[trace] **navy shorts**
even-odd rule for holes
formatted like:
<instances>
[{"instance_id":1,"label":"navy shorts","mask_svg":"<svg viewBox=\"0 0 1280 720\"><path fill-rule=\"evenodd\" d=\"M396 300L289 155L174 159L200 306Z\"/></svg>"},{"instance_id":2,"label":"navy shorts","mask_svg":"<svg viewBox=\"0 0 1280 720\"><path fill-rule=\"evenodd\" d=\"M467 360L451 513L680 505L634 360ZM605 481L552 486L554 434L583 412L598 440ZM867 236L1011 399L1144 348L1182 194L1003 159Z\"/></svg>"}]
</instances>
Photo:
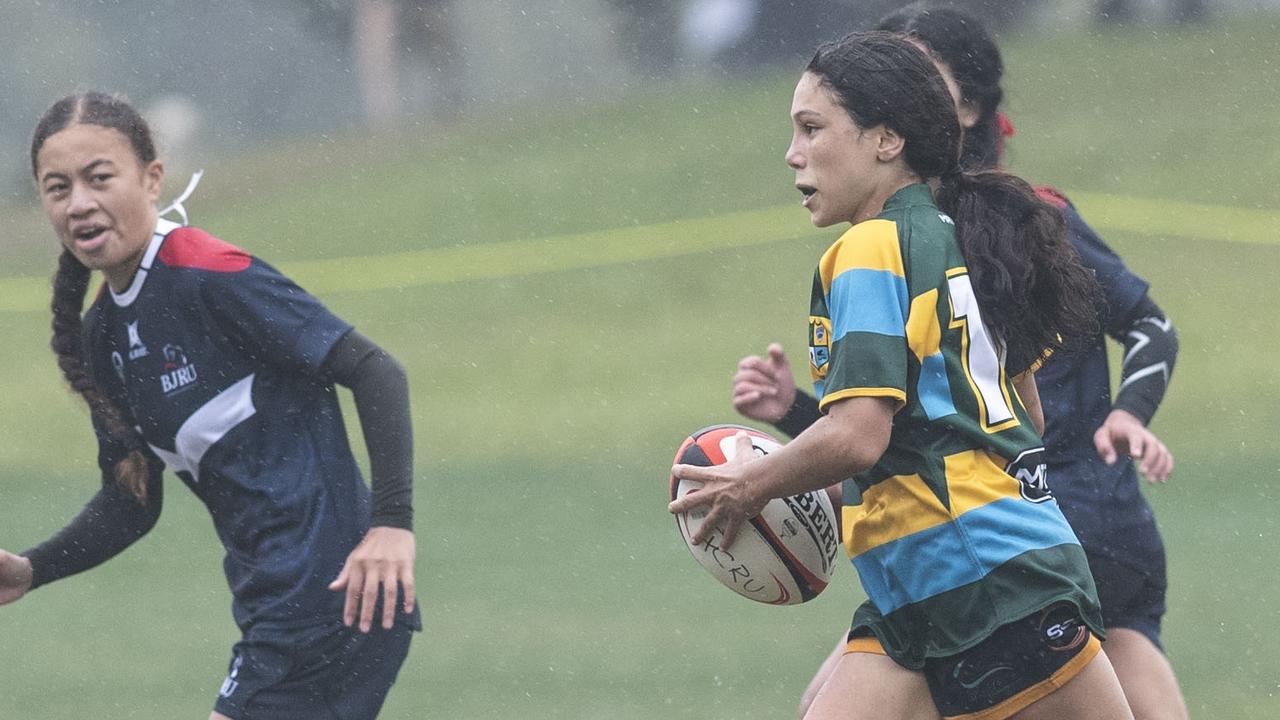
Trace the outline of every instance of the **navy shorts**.
<instances>
[{"instance_id":1,"label":"navy shorts","mask_svg":"<svg viewBox=\"0 0 1280 720\"><path fill-rule=\"evenodd\" d=\"M235 720L371 720L376 717L407 654L414 628L401 617L390 631L377 624L367 635L338 622L284 633L278 630L256 632L252 629L234 646L227 678L223 683L213 710Z\"/></svg>"},{"instance_id":2,"label":"navy shorts","mask_svg":"<svg viewBox=\"0 0 1280 720\"><path fill-rule=\"evenodd\" d=\"M1099 555L1088 554L1088 562L1097 587L1104 625L1107 629L1122 628L1133 630L1145 636L1158 648L1163 650L1161 639L1161 620L1166 611L1167 583L1163 555L1145 571L1136 570L1126 565Z\"/></svg>"},{"instance_id":3,"label":"navy shorts","mask_svg":"<svg viewBox=\"0 0 1280 720\"><path fill-rule=\"evenodd\" d=\"M943 718L973 720L1004 720L1063 686L1082 671L1100 652L1100 642L1084 623L1074 605L1062 601L1012 623L999 627L978 645L951 656L927 659L922 670L934 703ZM846 651L885 654L878 640L871 636L856 636L848 640Z\"/></svg>"}]
</instances>

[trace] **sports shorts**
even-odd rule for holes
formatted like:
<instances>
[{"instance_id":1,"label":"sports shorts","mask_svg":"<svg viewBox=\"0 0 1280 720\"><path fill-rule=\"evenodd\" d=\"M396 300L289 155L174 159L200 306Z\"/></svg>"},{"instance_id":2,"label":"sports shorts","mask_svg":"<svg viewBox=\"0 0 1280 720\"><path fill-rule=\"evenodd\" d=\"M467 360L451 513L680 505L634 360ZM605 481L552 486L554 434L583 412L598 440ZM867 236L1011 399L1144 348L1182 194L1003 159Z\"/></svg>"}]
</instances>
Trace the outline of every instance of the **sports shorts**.
<instances>
[{"instance_id":1,"label":"sports shorts","mask_svg":"<svg viewBox=\"0 0 1280 720\"><path fill-rule=\"evenodd\" d=\"M377 622L368 634L360 633L357 627L347 628L340 622L288 631L255 632L252 628L233 648L228 675L223 683L213 710L235 720L371 720L376 717L407 654L414 628L399 617L391 630L385 630Z\"/></svg>"},{"instance_id":2,"label":"sports shorts","mask_svg":"<svg viewBox=\"0 0 1280 720\"><path fill-rule=\"evenodd\" d=\"M1141 633L1159 649L1163 650L1161 639L1161 620L1166 611L1167 581L1163 553L1160 554L1159 562L1141 571L1099 555L1088 554L1088 562L1096 585L1105 627L1109 629L1124 628Z\"/></svg>"},{"instance_id":3,"label":"sports shorts","mask_svg":"<svg viewBox=\"0 0 1280 720\"><path fill-rule=\"evenodd\" d=\"M1012 623L1000 627L978 645L953 656L927 659L922 671L935 704L943 718L970 720L1001 720L1008 718L1061 687L1078 674L1100 651L1101 643L1083 622L1075 605L1058 603ZM859 635L848 640L845 652L885 653L876 637Z\"/></svg>"}]
</instances>

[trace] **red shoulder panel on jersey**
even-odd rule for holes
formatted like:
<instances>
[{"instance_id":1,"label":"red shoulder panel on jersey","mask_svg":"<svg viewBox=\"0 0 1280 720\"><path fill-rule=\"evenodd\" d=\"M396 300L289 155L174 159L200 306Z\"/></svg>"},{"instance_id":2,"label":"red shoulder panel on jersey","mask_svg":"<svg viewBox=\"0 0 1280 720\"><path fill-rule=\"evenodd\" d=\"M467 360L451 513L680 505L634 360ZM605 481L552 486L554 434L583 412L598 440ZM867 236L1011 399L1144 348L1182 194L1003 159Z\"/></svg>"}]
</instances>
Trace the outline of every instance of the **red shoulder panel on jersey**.
<instances>
[{"instance_id":1,"label":"red shoulder panel on jersey","mask_svg":"<svg viewBox=\"0 0 1280 720\"><path fill-rule=\"evenodd\" d=\"M188 227L182 227L171 232L166 238L158 254L158 258L170 267L183 267L222 272L237 272L248 268L251 263L251 256L243 250L212 236L200 229Z\"/></svg>"},{"instance_id":2,"label":"red shoulder panel on jersey","mask_svg":"<svg viewBox=\"0 0 1280 720\"><path fill-rule=\"evenodd\" d=\"M1065 195L1056 189L1048 186L1036 186L1034 189L1038 197L1043 201L1061 210L1065 210L1068 206L1069 202Z\"/></svg>"}]
</instances>

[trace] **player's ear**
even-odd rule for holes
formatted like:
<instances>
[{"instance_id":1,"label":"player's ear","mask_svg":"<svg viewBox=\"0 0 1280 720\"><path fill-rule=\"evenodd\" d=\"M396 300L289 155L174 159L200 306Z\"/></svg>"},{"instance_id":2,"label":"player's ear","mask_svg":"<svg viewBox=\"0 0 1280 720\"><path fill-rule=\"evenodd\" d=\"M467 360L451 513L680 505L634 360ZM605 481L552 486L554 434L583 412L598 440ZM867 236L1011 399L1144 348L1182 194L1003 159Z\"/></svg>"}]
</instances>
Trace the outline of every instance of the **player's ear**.
<instances>
[{"instance_id":1,"label":"player's ear","mask_svg":"<svg viewBox=\"0 0 1280 720\"><path fill-rule=\"evenodd\" d=\"M891 162L901 156L905 149L905 138L893 129L883 125L878 128L878 136L876 149L877 153L877 159L883 162Z\"/></svg>"}]
</instances>

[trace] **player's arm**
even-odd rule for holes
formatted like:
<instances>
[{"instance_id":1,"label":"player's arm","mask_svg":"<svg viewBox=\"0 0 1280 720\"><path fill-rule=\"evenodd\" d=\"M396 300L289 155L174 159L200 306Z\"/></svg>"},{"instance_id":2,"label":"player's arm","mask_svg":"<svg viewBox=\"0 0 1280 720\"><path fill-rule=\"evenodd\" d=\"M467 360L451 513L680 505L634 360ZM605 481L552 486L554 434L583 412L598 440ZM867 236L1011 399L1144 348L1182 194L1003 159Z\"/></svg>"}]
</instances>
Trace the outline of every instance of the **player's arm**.
<instances>
[{"instance_id":1,"label":"player's arm","mask_svg":"<svg viewBox=\"0 0 1280 720\"><path fill-rule=\"evenodd\" d=\"M691 539L696 545L717 528L724 529L723 548L731 545L742 522L759 514L769 499L827 488L874 465L888 447L896 404L896 399L880 397L850 397L831 403L825 416L788 444L764 457L756 457L746 448L740 448L734 462L707 467L677 465L671 470L674 477L703 483L699 491L689 493L669 505L670 512L678 514L700 506L708 506L708 513L699 530ZM744 433L738 441L750 443Z\"/></svg>"},{"instance_id":2,"label":"player's arm","mask_svg":"<svg viewBox=\"0 0 1280 720\"><path fill-rule=\"evenodd\" d=\"M353 624L359 609L361 631L370 631L377 592L383 593L383 627L390 628L393 624L399 586L404 588L404 612L412 612L416 593L413 574L416 545L412 531L413 509L412 505L413 441L407 376L402 365L384 350L354 329L336 343L327 356L321 369L323 376L351 390L370 459L373 511L370 531L348 559L340 575L331 585L331 589L348 591L344 619L347 625Z\"/></svg>"},{"instance_id":3,"label":"player's arm","mask_svg":"<svg viewBox=\"0 0 1280 720\"><path fill-rule=\"evenodd\" d=\"M1124 345L1120 385L1113 403L1113 408L1126 411L1145 425L1149 424L1165 394L1179 350L1177 332L1170 320L1148 295L1144 295L1126 316L1117 320L1109 329L1110 335Z\"/></svg>"},{"instance_id":4,"label":"player's arm","mask_svg":"<svg viewBox=\"0 0 1280 720\"><path fill-rule=\"evenodd\" d=\"M1138 461L1138 469L1149 481L1166 481L1173 470L1173 457L1167 448L1147 427L1165 394L1178 353L1178 338L1172 323L1157 305L1145 293L1129 312L1109 323L1108 333L1124 345L1120 386L1113 403L1113 408L1094 436L1095 447L1106 463L1114 464L1122 453Z\"/></svg>"},{"instance_id":5,"label":"player's arm","mask_svg":"<svg viewBox=\"0 0 1280 720\"><path fill-rule=\"evenodd\" d=\"M17 555L0 551L0 604L14 601L35 588L95 567L119 554L151 530L158 520L162 505L162 464L153 458L145 503L141 503L128 491L119 486L109 472L104 472L103 486L70 523L48 540Z\"/></svg>"}]
</instances>

